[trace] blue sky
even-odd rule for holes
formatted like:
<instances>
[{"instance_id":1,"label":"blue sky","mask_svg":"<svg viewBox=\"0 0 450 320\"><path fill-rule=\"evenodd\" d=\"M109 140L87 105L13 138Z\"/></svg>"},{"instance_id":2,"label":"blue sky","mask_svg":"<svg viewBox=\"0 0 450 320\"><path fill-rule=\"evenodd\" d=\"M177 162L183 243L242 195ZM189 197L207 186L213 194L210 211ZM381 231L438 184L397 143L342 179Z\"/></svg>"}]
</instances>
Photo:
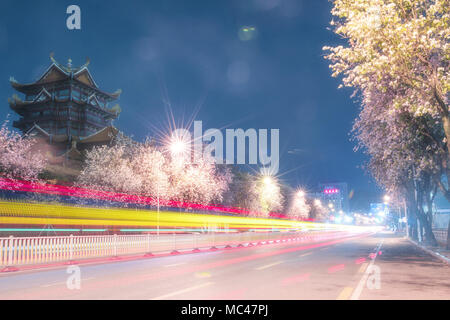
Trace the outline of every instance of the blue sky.
<instances>
[{"instance_id":1,"label":"blue sky","mask_svg":"<svg viewBox=\"0 0 450 320\"><path fill-rule=\"evenodd\" d=\"M329 29L331 3L325 0L240 0L218 1L205 0L187 1L176 0L132 1L37 1L1 0L0 5L0 98L4 103L0 110L0 116L3 120L10 111L6 100L14 93L8 82L10 75L24 83L34 81L50 64L49 53L54 51L56 60L64 64L70 56L74 65L82 65L88 55L91 61L89 69L102 90L112 92L121 87L123 92L119 102L123 111L115 125L128 134L138 139L155 134L155 128L163 130L168 124L165 102L169 101L177 123L185 123L192 118L203 121L204 128L280 128L280 173L284 181L295 187L300 185L313 190L319 182L345 181L354 192L351 204L353 208L369 209L369 202L380 200L380 192L371 178L358 167L366 160L362 154L353 152L353 143L349 141L349 132L359 109L358 104L350 99L351 90L336 89L340 80L331 78L328 63L323 57L322 46L339 44L340 40ZM66 25L66 7L72 3L81 7L81 30L67 30ZM239 37L239 31L244 25L256 28L252 40L242 41Z\"/></svg>"}]
</instances>

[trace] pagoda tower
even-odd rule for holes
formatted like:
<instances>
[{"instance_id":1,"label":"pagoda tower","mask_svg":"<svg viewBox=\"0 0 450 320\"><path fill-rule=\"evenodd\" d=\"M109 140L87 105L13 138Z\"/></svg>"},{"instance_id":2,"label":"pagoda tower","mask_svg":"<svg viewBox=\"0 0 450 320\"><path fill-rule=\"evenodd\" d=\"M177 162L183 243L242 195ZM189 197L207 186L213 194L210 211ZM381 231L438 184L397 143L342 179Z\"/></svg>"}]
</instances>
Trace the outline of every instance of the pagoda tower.
<instances>
[{"instance_id":1,"label":"pagoda tower","mask_svg":"<svg viewBox=\"0 0 450 320\"><path fill-rule=\"evenodd\" d=\"M74 167L79 167L83 158L83 151L95 145L109 144L118 133L118 129L114 127L113 122L118 116L121 110L119 104L109 107L111 103L119 98L121 91L120 89L113 93L107 93L99 88L88 69L89 59L83 66L73 68L71 58L65 66L57 62L51 53L50 58L52 63L36 82L25 84L18 83L12 76L10 80L12 87L23 95L23 99L15 93L8 101L11 109L20 116L19 120L13 122L13 126L21 131L23 135L41 140L41 145L49 159L50 164Z\"/></svg>"}]
</instances>

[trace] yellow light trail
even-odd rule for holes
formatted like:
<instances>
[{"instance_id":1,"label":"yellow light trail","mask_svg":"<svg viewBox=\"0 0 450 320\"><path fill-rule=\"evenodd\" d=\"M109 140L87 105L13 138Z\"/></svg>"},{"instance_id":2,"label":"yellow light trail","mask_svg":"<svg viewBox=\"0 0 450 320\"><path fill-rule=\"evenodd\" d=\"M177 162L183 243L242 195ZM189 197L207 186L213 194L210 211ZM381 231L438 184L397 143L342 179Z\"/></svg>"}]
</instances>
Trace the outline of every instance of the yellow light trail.
<instances>
[{"instance_id":1,"label":"yellow light trail","mask_svg":"<svg viewBox=\"0 0 450 320\"><path fill-rule=\"evenodd\" d=\"M0 224L41 225L45 224L60 225L83 225L140 226L154 226L158 224L157 211L153 210L114 208L104 208L82 207L57 204L13 202L0 201ZM273 228L278 229L336 229L343 230L356 227L320 223L275 219L219 215L164 211L160 211L159 218L159 225L170 227L207 227L211 226L221 229L235 228L256 229L260 228L269 229Z\"/></svg>"}]
</instances>

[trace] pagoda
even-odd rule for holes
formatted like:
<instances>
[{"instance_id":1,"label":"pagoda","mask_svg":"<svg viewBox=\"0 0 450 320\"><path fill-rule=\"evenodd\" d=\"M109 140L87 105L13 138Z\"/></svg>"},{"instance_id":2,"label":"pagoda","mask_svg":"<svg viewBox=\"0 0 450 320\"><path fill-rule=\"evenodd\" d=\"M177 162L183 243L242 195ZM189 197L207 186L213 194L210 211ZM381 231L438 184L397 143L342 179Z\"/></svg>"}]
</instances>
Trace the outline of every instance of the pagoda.
<instances>
[{"instance_id":1,"label":"pagoda","mask_svg":"<svg viewBox=\"0 0 450 320\"><path fill-rule=\"evenodd\" d=\"M51 53L50 58L52 63L36 82L25 84L21 84L11 77L10 82L13 88L24 95L23 99L15 93L8 101L11 109L19 115L20 119L13 122L13 126L21 131L24 136L36 138L41 141L40 146L48 157L50 165L57 165L68 167L80 168L84 150L93 147L91 146L109 144L118 133L118 129L114 127L113 122L118 116L121 111L119 104L109 107L111 103L119 98L121 91L120 89L113 93L107 93L99 88L88 69L89 59L81 67L73 67L70 58L66 66L57 62Z\"/></svg>"}]
</instances>

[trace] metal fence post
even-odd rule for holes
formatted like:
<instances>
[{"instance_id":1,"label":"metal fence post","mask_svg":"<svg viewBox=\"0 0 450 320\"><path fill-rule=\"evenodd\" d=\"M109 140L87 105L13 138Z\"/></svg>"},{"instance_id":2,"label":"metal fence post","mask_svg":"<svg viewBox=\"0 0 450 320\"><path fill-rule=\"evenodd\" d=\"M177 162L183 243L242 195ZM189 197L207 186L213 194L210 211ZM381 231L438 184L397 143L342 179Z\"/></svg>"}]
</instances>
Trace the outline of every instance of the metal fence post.
<instances>
[{"instance_id":1,"label":"metal fence post","mask_svg":"<svg viewBox=\"0 0 450 320\"><path fill-rule=\"evenodd\" d=\"M73 234L70 234L69 239L69 261L72 261L73 259Z\"/></svg>"},{"instance_id":2,"label":"metal fence post","mask_svg":"<svg viewBox=\"0 0 450 320\"><path fill-rule=\"evenodd\" d=\"M175 232L173 232L173 238L172 242L173 246L173 251L176 251L177 250L176 243L176 239Z\"/></svg>"},{"instance_id":3,"label":"metal fence post","mask_svg":"<svg viewBox=\"0 0 450 320\"><path fill-rule=\"evenodd\" d=\"M9 235L9 242L8 262L8 266L12 266L13 262L13 251L14 253L13 244L13 238L15 238L11 235L10 237Z\"/></svg>"},{"instance_id":4,"label":"metal fence post","mask_svg":"<svg viewBox=\"0 0 450 320\"><path fill-rule=\"evenodd\" d=\"M117 255L117 234L114 234L113 237L113 256L116 257Z\"/></svg>"}]
</instances>

